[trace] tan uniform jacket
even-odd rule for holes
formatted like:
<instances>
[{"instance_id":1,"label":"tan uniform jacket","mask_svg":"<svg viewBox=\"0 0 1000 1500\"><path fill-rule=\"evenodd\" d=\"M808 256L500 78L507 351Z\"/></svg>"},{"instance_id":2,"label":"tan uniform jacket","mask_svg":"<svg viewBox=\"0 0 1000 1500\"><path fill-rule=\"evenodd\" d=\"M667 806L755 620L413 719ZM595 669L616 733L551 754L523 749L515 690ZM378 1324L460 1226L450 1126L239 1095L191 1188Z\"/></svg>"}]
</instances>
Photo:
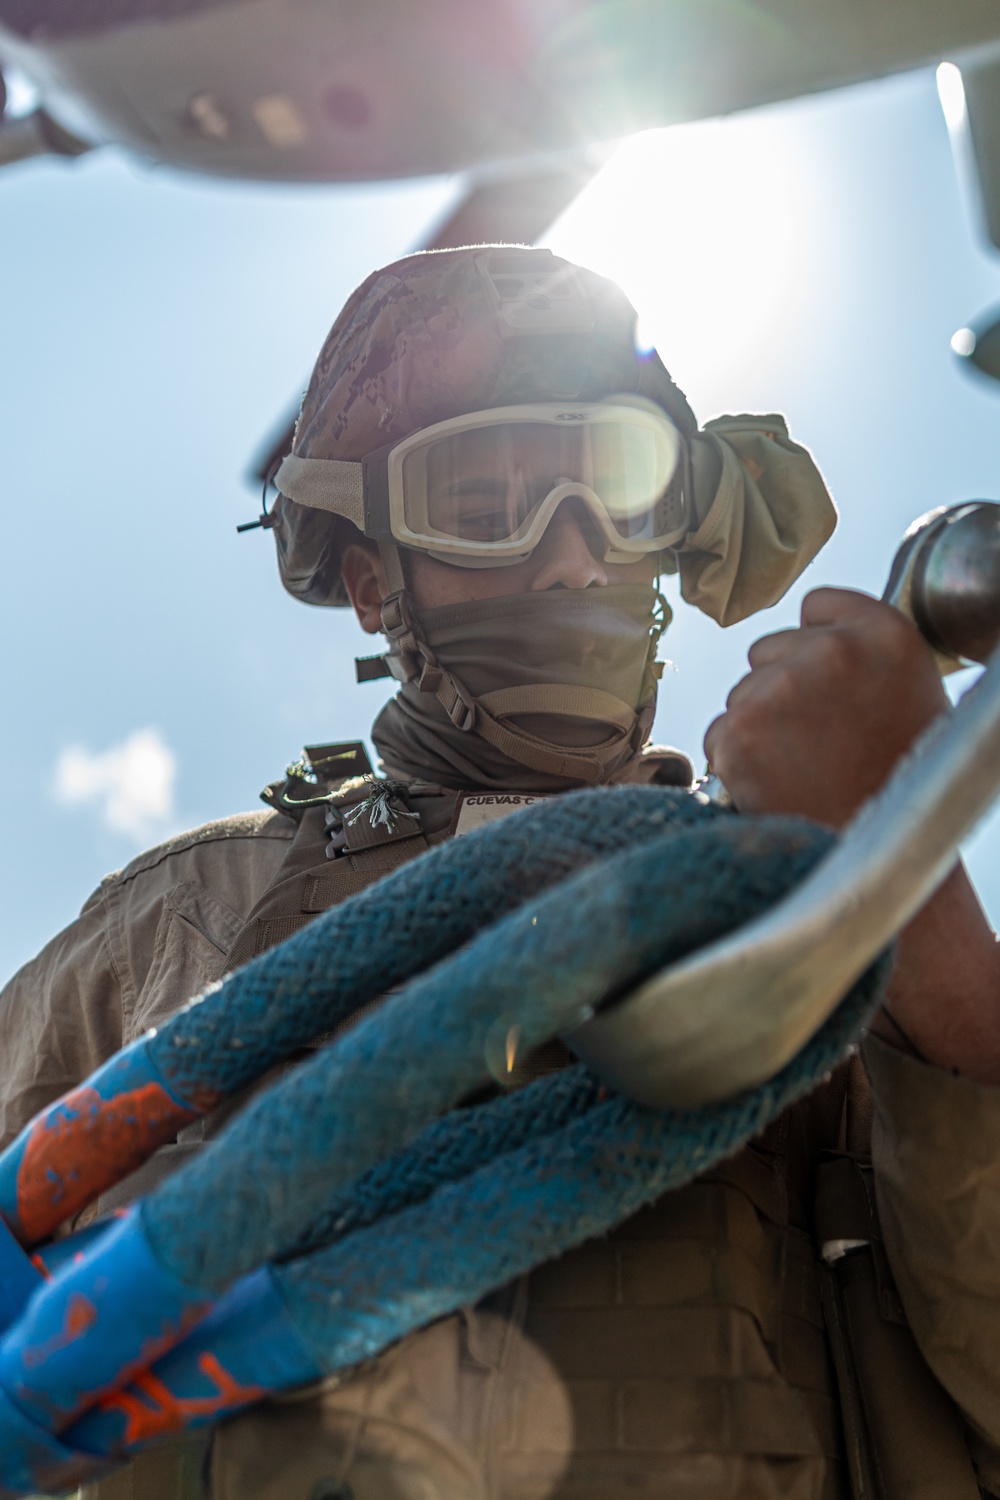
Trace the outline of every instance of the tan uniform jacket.
<instances>
[{"instance_id":1,"label":"tan uniform jacket","mask_svg":"<svg viewBox=\"0 0 1000 1500\"><path fill-rule=\"evenodd\" d=\"M408 1339L355 1380L319 1399L278 1402L229 1424L216 1445L212 1491L217 1500L477 1500L523 1500L552 1495L614 1500L631 1491L712 1500L845 1494L844 1443L821 1303L820 1271L809 1206L796 1201L795 1183L807 1182L820 1112L842 1111L829 1089L738 1157L614 1233L533 1274L530 1295L521 1287ZM296 826L280 815L263 811L210 824L146 854L103 882L76 921L12 979L0 997L0 1136L6 1144L35 1112L219 975L226 951L290 851ZM870 1040L865 1054L875 1094L874 1160L881 1220L893 1273L924 1357L970 1423L983 1485L1000 1491L1000 1092L954 1078ZM151 1455L99 1487L102 1500L166 1500L178 1487ZM624 1326L640 1354L616 1369ZM436 1453L436 1478L424 1485L428 1442Z\"/></svg>"}]
</instances>

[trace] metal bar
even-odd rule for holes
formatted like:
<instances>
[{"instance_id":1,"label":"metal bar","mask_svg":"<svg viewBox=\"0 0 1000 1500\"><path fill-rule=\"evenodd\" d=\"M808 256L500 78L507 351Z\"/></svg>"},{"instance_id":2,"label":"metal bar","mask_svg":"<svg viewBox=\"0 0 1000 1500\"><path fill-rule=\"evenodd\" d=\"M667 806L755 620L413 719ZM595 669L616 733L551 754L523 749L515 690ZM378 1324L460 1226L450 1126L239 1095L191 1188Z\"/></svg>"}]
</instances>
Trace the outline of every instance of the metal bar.
<instances>
[{"instance_id":1,"label":"metal bar","mask_svg":"<svg viewBox=\"0 0 1000 1500\"><path fill-rule=\"evenodd\" d=\"M798 1051L834 1009L856 979L926 901L954 866L959 846L1000 793L1000 651L955 710L934 723L847 828L836 847L792 895L763 917L668 969L567 1037L572 1049L596 1071L634 1098L660 1107L697 1105L729 1095L771 1077Z\"/></svg>"}]
</instances>

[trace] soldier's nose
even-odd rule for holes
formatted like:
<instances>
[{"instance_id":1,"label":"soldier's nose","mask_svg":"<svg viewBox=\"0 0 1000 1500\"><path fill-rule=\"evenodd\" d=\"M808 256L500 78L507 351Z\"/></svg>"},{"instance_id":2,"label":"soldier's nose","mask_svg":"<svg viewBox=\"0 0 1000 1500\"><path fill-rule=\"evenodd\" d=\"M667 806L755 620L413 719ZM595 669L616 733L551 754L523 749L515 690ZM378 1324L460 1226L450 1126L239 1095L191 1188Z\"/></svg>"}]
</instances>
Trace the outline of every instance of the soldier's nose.
<instances>
[{"instance_id":1,"label":"soldier's nose","mask_svg":"<svg viewBox=\"0 0 1000 1500\"><path fill-rule=\"evenodd\" d=\"M579 501L567 497L554 514L534 555L537 566L530 586L532 591L540 591L559 586L576 589L592 586L608 586L609 580L606 567L600 556L601 542L585 508Z\"/></svg>"}]
</instances>

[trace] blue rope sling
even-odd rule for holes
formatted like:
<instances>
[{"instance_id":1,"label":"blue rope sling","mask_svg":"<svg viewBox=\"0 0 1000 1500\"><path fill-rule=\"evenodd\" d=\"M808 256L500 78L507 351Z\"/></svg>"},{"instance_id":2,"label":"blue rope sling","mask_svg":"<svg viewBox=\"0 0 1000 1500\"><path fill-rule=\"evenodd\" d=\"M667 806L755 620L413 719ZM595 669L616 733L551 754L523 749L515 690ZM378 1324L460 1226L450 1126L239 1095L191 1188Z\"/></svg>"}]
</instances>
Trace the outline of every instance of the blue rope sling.
<instances>
[{"instance_id":1,"label":"blue rope sling","mask_svg":"<svg viewBox=\"0 0 1000 1500\"><path fill-rule=\"evenodd\" d=\"M13 1409L52 1436L45 1461L23 1454L0 1471L11 1487L81 1471L85 1455L122 1456L169 1432L181 1405L188 1425L226 1415L260 1396L344 1367L611 1226L734 1151L829 1072L855 1042L881 993L888 960L876 963L799 1055L771 1081L724 1103L691 1111L652 1111L609 1092L578 1065L490 1103L446 1113L490 1077L484 1055L497 1026L517 1028L525 1047L572 1028L589 1009L625 993L644 977L758 914L793 887L830 847L832 834L795 819L733 819L674 791L622 788L564 797L438 850L312 924L184 1012L148 1043L159 1071L181 1095L219 1086L224 1063L241 1086L298 1043L408 974L417 975L377 1011L250 1104L205 1152L141 1203L38 1294L0 1346L0 1385ZM96 1312L90 1330L56 1348L72 1296L86 1296ZM161 1356L149 1342L167 1328Z\"/></svg>"}]
</instances>

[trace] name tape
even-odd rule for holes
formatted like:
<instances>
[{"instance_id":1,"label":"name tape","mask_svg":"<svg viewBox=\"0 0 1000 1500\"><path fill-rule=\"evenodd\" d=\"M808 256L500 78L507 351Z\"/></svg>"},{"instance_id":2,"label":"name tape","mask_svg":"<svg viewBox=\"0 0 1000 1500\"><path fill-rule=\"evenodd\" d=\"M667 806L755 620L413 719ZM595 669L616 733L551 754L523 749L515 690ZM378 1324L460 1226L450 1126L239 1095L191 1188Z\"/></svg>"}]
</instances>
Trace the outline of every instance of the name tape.
<instances>
[{"instance_id":1,"label":"name tape","mask_svg":"<svg viewBox=\"0 0 1000 1500\"><path fill-rule=\"evenodd\" d=\"M459 837L487 824L505 817L521 808L546 799L546 794L527 794L502 792L459 793L453 817L451 829L452 836Z\"/></svg>"}]
</instances>

